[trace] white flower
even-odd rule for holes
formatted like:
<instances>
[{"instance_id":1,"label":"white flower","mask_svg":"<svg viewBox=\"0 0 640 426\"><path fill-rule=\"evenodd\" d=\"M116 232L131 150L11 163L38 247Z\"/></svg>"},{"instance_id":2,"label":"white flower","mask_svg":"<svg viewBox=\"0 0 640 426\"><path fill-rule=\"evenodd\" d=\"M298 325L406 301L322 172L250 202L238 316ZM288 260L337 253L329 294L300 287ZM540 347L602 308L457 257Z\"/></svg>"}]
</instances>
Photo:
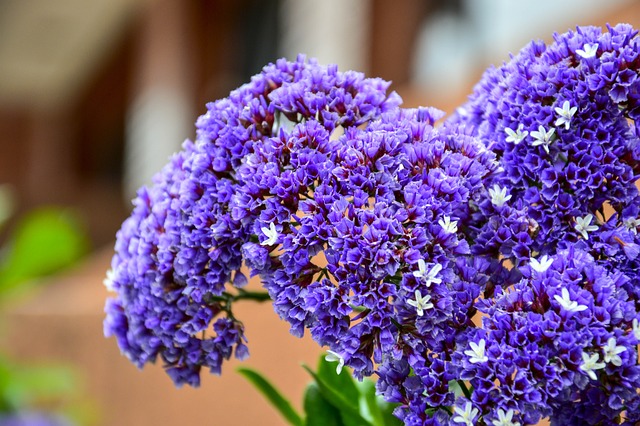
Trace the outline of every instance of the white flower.
<instances>
[{"instance_id":1,"label":"white flower","mask_svg":"<svg viewBox=\"0 0 640 426\"><path fill-rule=\"evenodd\" d=\"M110 269L106 272L106 276L103 281L103 283L107 290L111 292L111 291L115 291L113 280L115 276L114 270Z\"/></svg>"},{"instance_id":2,"label":"white flower","mask_svg":"<svg viewBox=\"0 0 640 426\"><path fill-rule=\"evenodd\" d=\"M571 120L577 110L577 107L571 107L570 102L565 100L561 108L555 107L555 111L559 116L555 123L555 126L560 126L564 124L565 125L565 129L569 129Z\"/></svg>"},{"instance_id":3,"label":"white flower","mask_svg":"<svg viewBox=\"0 0 640 426\"><path fill-rule=\"evenodd\" d=\"M415 290L415 300L410 299L406 302L410 305L416 308L418 316L424 316L424 311L433 308L434 306L430 301L432 296L428 295L422 296L420 290Z\"/></svg>"},{"instance_id":4,"label":"white flower","mask_svg":"<svg viewBox=\"0 0 640 426\"><path fill-rule=\"evenodd\" d=\"M336 368L336 373L339 375L341 372L345 362L344 358L339 354L331 350L327 350L327 355L325 356L325 360L329 362L333 362L338 361L338 364Z\"/></svg>"},{"instance_id":5,"label":"white flower","mask_svg":"<svg viewBox=\"0 0 640 426\"><path fill-rule=\"evenodd\" d=\"M438 223L443 229L446 233L456 233L458 229L457 226L457 221L451 221L449 216L444 216L443 218L438 221Z\"/></svg>"},{"instance_id":6,"label":"white flower","mask_svg":"<svg viewBox=\"0 0 640 426\"><path fill-rule=\"evenodd\" d=\"M637 235L637 229L640 225L640 219L636 218L628 218L623 222L626 229L633 233L635 235Z\"/></svg>"},{"instance_id":7,"label":"white flower","mask_svg":"<svg viewBox=\"0 0 640 426\"><path fill-rule=\"evenodd\" d=\"M581 57L586 59L595 57L598 49L599 45L598 43L590 44L589 43L585 43L583 47L583 49L577 49L576 52Z\"/></svg>"},{"instance_id":8,"label":"white flower","mask_svg":"<svg viewBox=\"0 0 640 426\"><path fill-rule=\"evenodd\" d=\"M598 225L590 225L593 219L593 215L587 214L584 218L576 217L576 223L574 227L582 236L586 240L588 240L588 232L592 232L598 229Z\"/></svg>"},{"instance_id":9,"label":"white flower","mask_svg":"<svg viewBox=\"0 0 640 426\"><path fill-rule=\"evenodd\" d=\"M623 346L617 346L617 342L615 337L610 337L607 342L603 349L604 353L604 363L611 363L616 366L621 366L622 362L621 358L618 354L624 352L628 349Z\"/></svg>"},{"instance_id":10,"label":"white flower","mask_svg":"<svg viewBox=\"0 0 640 426\"><path fill-rule=\"evenodd\" d=\"M634 318L632 322L632 331L636 340L640 341L640 325L637 319Z\"/></svg>"},{"instance_id":11,"label":"white flower","mask_svg":"<svg viewBox=\"0 0 640 426\"><path fill-rule=\"evenodd\" d=\"M269 228L263 227L261 227L262 232L267 236L267 239L260 244L262 245L273 245L277 243L277 240L279 236L278 230L277 232L275 225L272 221L269 225Z\"/></svg>"},{"instance_id":12,"label":"white flower","mask_svg":"<svg viewBox=\"0 0 640 426\"><path fill-rule=\"evenodd\" d=\"M488 361L488 357L485 354L485 347L486 343L484 339L482 339L476 344L475 342L471 341L469 345L471 349L469 350L465 350L464 353L470 357L469 362L474 363L472 364L478 363L482 363Z\"/></svg>"},{"instance_id":13,"label":"white flower","mask_svg":"<svg viewBox=\"0 0 640 426\"><path fill-rule=\"evenodd\" d=\"M591 356L585 352L582 353L583 362L580 366L580 369L587 373L592 380L597 380L597 377L595 373L595 370L601 369L605 368L605 363L599 363L598 361L599 357L598 353L595 353Z\"/></svg>"},{"instance_id":14,"label":"white flower","mask_svg":"<svg viewBox=\"0 0 640 426\"><path fill-rule=\"evenodd\" d=\"M562 308L569 312L578 312L586 310L587 306L583 305L579 305L576 301L571 301L569 292L566 288L562 288L562 297L558 296L559 295L554 295L554 299L562 306Z\"/></svg>"},{"instance_id":15,"label":"white flower","mask_svg":"<svg viewBox=\"0 0 640 426\"><path fill-rule=\"evenodd\" d=\"M510 408L505 414L505 411L501 409L498 409L498 419L492 420L493 426L520 426L520 423L511 419L513 419L514 411Z\"/></svg>"},{"instance_id":16,"label":"white flower","mask_svg":"<svg viewBox=\"0 0 640 426\"><path fill-rule=\"evenodd\" d=\"M555 132L555 128L551 128L547 132L541 124L538 128L538 131L532 131L531 135L534 139L532 146L542 145L545 151L549 154L549 144L553 141Z\"/></svg>"},{"instance_id":17,"label":"white flower","mask_svg":"<svg viewBox=\"0 0 640 426\"><path fill-rule=\"evenodd\" d=\"M512 197L511 195L507 195L506 188L502 188L496 184L491 188L489 190L489 194L491 197L491 203L497 207L503 206L505 202L511 199Z\"/></svg>"},{"instance_id":18,"label":"white flower","mask_svg":"<svg viewBox=\"0 0 640 426\"><path fill-rule=\"evenodd\" d=\"M432 283L440 284L442 281L441 279L436 277L442 268L442 265L436 264L427 272L426 268L426 264L423 259L418 259L418 271L413 271L413 275L418 278L424 278L428 288Z\"/></svg>"},{"instance_id":19,"label":"white flower","mask_svg":"<svg viewBox=\"0 0 640 426\"><path fill-rule=\"evenodd\" d=\"M540 273L542 273L546 271L553 264L554 260L546 255L545 255L540 258L540 260L533 258L530 259L530 263L529 266L534 270Z\"/></svg>"},{"instance_id":20,"label":"white flower","mask_svg":"<svg viewBox=\"0 0 640 426\"><path fill-rule=\"evenodd\" d=\"M473 407L472 403L467 400L464 410L457 406L453 408L456 415L452 420L457 423L462 423L468 426L473 426L473 421L479 413L478 409Z\"/></svg>"},{"instance_id":21,"label":"white flower","mask_svg":"<svg viewBox=\"0 0 640 426\"><path fill-rule=\"evenodd\" d=\"M507 136L505 140L507 142L511 142L515 145L519 144L523 140L528 136L529 132L527 131L522 131L524 127L523 124L519 124L515 131L510 128L505 128L505 132Z\"/></svg>"}]
</instances>

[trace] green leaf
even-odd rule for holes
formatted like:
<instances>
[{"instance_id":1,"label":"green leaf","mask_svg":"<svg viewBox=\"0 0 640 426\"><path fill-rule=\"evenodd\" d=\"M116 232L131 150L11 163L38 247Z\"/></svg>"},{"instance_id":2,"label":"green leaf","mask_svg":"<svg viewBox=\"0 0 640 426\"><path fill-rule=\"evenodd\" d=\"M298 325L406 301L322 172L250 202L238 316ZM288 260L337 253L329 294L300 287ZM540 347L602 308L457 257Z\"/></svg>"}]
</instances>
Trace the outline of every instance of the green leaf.
<instances>
[{"instance_id":1,"label":"green leaf","mask_svg":"<svg viewBox=\"0 0 640 426\"><path fill-rule=\"evenodd\" d=\"M365 419L360 413L358 407L359 396L355 401L346 399L342 394L334 389L325 380L315 373L307 366L303 364L303 367L314 379L317 384L321 394L331 405L338 409L346 426L354 425L355 426L374 426L371 422Z\"/></svg>"},{"instance_id":2,"label":"green leaf","mask_svg":"<svg viewBox=\"0 0 640 426\"><path fill-rule=\"evenodd\" d=\"M88 250L88 240L76 217L68 211L53 207L48 207L35 210L27 214L18 224L15 231L11 237L0 266L0 295L14 291L20 284L41 276L47 275L69 266L79 259Z\"/></svg>"},{"instance_id":3,"label":"green leaf","mask_svg":"<svg viewBox=\"0 0 640 426\"><path fill-rule=\"evenodd\" d=\"M375 381L366 378L361 382L356 382L361 395L360 404L360 411L365 418L369 418L376 426L402 426L403 422L393 415L393 411L400 404L393 404L386 402L382 396L376 394Z\"/></svg>"},{"instance_id":4,"label":"green leaf","mask_svg":"<svg viewBox=\"0 0 640 426\"><path fill-rule=\"evenodd\" d=\"M357 386L360 392L360 401L359 399L360 412L363 416L371 421L375 426L385 426L383 415L378 404L378 400L375 391L375 383L369 379L365 379L361 382L358 382Z\"/></svg>"},{"instance_id":5,"label":"green leaf","mask_svg":"<svg viewBox=\"0 0 640 426\"><path fill-rule=\"evenodd\" d=\"M307 388L304 397L304 408L306 416L305 426L344 426L341 417L340 412L323 397L318 385L315 383L311 383Z\"/></svg>"},{"instance_id":6,"label":"green leaf","mask_svg":"<svg viewBox=\"0 0 640 426\"><path fill-rule=\"evenodd\" d=\"M383 397L377 395L378 404L380 408L385 426L402 426L403 422L394 415L393 412L400 404L389 403L385 401Z\"/></svg>"},{"instance_id":7,"label":"green leaf","mask_svg":"<svg viewBox=\"0 0 640 426\"><path fill-rule=\"evenodd\" d=\"M301 416L297 413L288 400L284 398L278 390L265 378L259 373L254 370L247 368L239 368L237 371L253 384L271 403L292 426L303 426L304 424Z\"/></svg>"}]
</instances>

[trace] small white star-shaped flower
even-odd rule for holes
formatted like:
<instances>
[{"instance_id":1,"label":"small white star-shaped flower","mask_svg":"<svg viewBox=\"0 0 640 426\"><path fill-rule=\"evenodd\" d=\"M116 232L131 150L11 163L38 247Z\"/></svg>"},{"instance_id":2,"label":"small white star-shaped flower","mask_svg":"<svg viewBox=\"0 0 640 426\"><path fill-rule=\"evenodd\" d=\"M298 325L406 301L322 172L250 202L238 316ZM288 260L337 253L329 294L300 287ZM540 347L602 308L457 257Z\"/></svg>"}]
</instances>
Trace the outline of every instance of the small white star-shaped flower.
<instances>
[{"instance_id":1,"label":"small white star-shaped flower","mask_svg":"<svg viewBox=\"0 0 640 426\"><path fill-rule=\"evenodd\" d=\"M264 246L269 245L275 245L279 236L279 234L273 222L269 223L269 228L263 227L261 227L262 232L267 236L267 239L260 244Z\"/></svg>"},{"instance_id":2,"label":"small white star-shaped flower","mask_svg":"<svg viewBox=\"0 0 640 426\"><path fill-rule=\"evenodd\" d=\"M590 355L585 352L582 353L583 362L579 368L588 374L592 380L597 380L597 377L595 373L595 370L601 369L605 368L605 363L598 362L599 358L599 354L597 353Z\"/></svg>"},{"instance_id":3,"label":"small white star-shaped flower","mask_svg":"<svg viewBox=\"0 0 640 426\"><path fill-rule=\"evenodd\" d=\"M454 407L454 413L455 415L452 420L457 423L462 423L466 426L473 426L473 421L479 413L478 409L473 407L472 403L469 401L467 401L464 410L458 406Z\"/></svg>"},{"instance_id":4,"label":"small white star-shaped flower","mask_svg":"<svg viewBox=\"0 0 640 426\"><path fill-rule=\"evenodd\" d=\"M338 364L336 368L336 372L339 376L341 372L345 362L344 358L339 354L331 350L327 350L327 355L325 356L325 360L329 362L333 362L338 361Z\"/></svg>"},{"instance_id":5,"label":"small white star-shaped flower","mask_svg":"<svg viewBox=\"0 0 640 426\"><path fill-rule=\"evenodd\" d=\"M457 226L457 221L451 221L450 217L448 216L444 216L443 218L438 221L438 223L443 229L446 233L456 233L458 229Z\"/></svg>"},{"instance_id":6,"label":"small white star-shaped flower","mask_svg":"<svg viewBox=\"0 0 640 426\"><path fill-rule=\"evenodd\" d=\"M623 221L625 228L635 235L637 235L637 229L640 225L640 219L636 218L628 218Z\"/></svg>"},{"instance_id":7,"label":"small white star-shaped flower","mask_svg":"<svg viewBox=\"0 0 640 426\"><path fill-rule=\"evenodd\" d=\"M583 47L583 49L578 49L577 48L576 53L583 58L587 59L595 57L598 49L599 45L598 43L591 44L587 43L585 43Z\"/></svg>"},{"instance_id":8,"label":"small white star-shaped flower","mask_svg":"<svg viewBox=\"0 0 640 426\"><path fill-rule=\"evenodd\" d=\"M555 126L562 126L564 123L565 129L569 129L571 120L577 110L577 107L571 107L570 102L565 100L561 108L556 107L555 111L559 116L555 123Z\"/></svg>"},{"instance_id":9,"label":"small white star-shaped flower","mask_svg":"<svg viewBox=\"0 0 640 426\"><path fill-rule=\"evenodd\" d=\"M505 140L506 142L510 142L516 145L518 144L528 136L529 132L527 131L523 131L523 124L519 124L516 130L509 128L504 129L507 136Z\"/></svg>"},{"instance_id":10,"label":"small white star-shaped flower","mask_svg":"<svg viewBox=\"0 0 640 426\"><path fill-rule=\"evenodd\" d=\"M598 229L598 225L590 225L593 219L593 215L587 214L584 218L576 217L576 223L574 227L582 236L586 240L588 240L588 232L592 232Z\"/></svg>"},{"instance_id":11,"label":"small white star-shaped flower","mask_svg":"<svg viewBox=\"0 0 640 426\"><path fill-rule=\"evenodd\" d=\"M541 124L538 128L538 131L532 131L531 135L534 139L531 146L537 146L541 145L548 154L549 152L549 146L554 139L555 132L555 128L550 128L547 132Z\"/></svg>"},{"instance_id":12,"label":"small white star-shaped flower","mask_svg":"<svg viewBox=\"0 0 640 426\"><path fill-rule=\"evenodd\" d=\"M418 271L413 271L413 275L417 278L424 278L426 286L429 287L432 283L439 284L443 281L439 278L437 278L437 274L441 271L443 265L435 264L428 272L426 268L426 264L423 259L418 259Z\"/></svg>"},{"instance_id":13,"label":"small white star-shaped flower","mask_svg":"<svg viewBox=\"0 0 640 426\"><path fill-rule=\"evenodd\" d=\"M505 202L511 199L512 197L511 195L507 195L506 188L502 188L498 185L496 183L493 187L488 190L490 195L492 204L497 207L503 206Z\"/></svg>"},{"instance_id":14,"label":"small white star-shaped flower","mask_svg":"<svg viewBox=\"0 0 640 426\"><path fill-rule=\"evenodd\" d=\"M530 259L530 261L529 266L534 270L537 272L542 273L546 271L552 265L554 261L553 258L549 258L546 254L540 258L540 260L533 258Z\"/></svg>"},{"instance_id":15,"label":"small white star-shaped flower","mask_svg":"<svg viewBox=\"0 0 640 426\"><path fill-rule=\"evenodd\" d=\"M422 296L420 290L415 290L415 300L410 299L406 302L410 305L416 308L417 314L419 316L424 316L424 311L430 309L434 307L433 303L430 302L432 296L428 295Z\"/></svg>"},{"instance_id":16,"label":"small white star-shaped flower","mask_svg":"<svg viewBox=\"0 0 640 426\"><path fill-rule=\"evenodd\" d=\"M618 354L626 351L628 349L624 346L618 346L615 337L610 337L607 342L607 344L603 347L604 355L604 363L610 363L616 366L622 366L622 359Z\"/></svg>"},{"instance_id":17,"label":"small white star-shaped flower","mask_svg":"<svg viewBox=\"0 0 640 426\"><path fill-rule=\"evenodd\" d=\"M473 341L469 342L470 350L465 350L464 353L470 357L469 362L474 363L472 364L478 363L482 363L488 361L488 358L485 353L485 347L486 343L484 339L481 339L477 344Z\"/></svg>"},{"instance_id":18,"label":"small white star-shaped flower","mask_svg":"<svg viewBox=\"0 0 640 426\"><path fill-rule=\"evenodd\" d=\"M636 340L640 341L640 324L637 319L634 318L632 322L632 331Z\"/></svg>"},{"instance_id":19,"label":"small white star-shaped flower","mask_svg":"<svg viewBox=\"0 0 640 426\"><path fill-rule=\"evenodd\" d=\"M578 304L577 302L570 299L570 293L566 288L562 288L561 292L562 296L554 295L554 299L561 305L563 309L569 312L578 312L586 310L588 306Z\"/></svg>"},{"instance_id":20,"label":"small white star-shaped flower","mask_svg":"<svg viewBox=\"0 0 640 426\"><path fill-rule=\"evenodd\" d=\"M514 410L510 409L506 412L502 409L498 409L498 419L492 420L492 426L520 426L520 423L516 421L513 421Z\"/></svg>"}]
</instances>

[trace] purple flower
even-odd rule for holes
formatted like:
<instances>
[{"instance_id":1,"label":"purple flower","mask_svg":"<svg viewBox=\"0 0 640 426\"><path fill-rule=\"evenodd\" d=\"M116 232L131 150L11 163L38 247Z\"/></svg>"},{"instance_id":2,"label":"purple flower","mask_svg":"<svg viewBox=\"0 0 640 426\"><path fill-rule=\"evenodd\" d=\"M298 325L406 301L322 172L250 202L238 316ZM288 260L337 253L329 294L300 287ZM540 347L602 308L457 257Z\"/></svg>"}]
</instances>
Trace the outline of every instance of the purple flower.
<instances>
[{"instance_id":1,"label":"purple flower","mask_svg":"<svg viewBox=\"0 0 640 426\"><path fill-rule=\"evenodd\" d=\"M326 173L322 160L335 151L337 144L329 135L338 127L343 129L364 124L397 106L400 100L395 93L387 94L388 83L353 72L341 73L334 66L326 67L300 56L294 63L281 60L266 67L247 84L230 93L228 97L209 104L207 112L196 121L197 140L187 143L155 179L153 187L139 190L132 216L125 221L118 235L108 285L117 295L106 304L105 334L115 336L123 353L140 367L161 357L168 373L176 384L198 385L200 369L206 367L219 375L222 362L233 354L241 360L247 356L243 326L231 313L231 303L235 298L234 287L243 287L247 281L240 269L244 261L255 273L269 268L271 263L269 250L281 244L285 247L291 246L291 235L280 236L279 230L290 221L297 208L298 194ZM308 224L304 238L313 244L283 259L289 271L304 272L309 254L317 252L316 239L327 237L327 229L310 228ZM272 167L278 163L259 164L263 155L284 155L291 160L291 169L281 172ZM297 133L289 140L289 130L299 122L307 123L305 133ZM243 175L255 165L261 165L255 176ZM301 306L292 306L298 318L304 317ZM286 309L276 301L276 310Z\"/></svg>"},{"instance_id":2,"label":"purple flower","mask_svg":"<svg viewBox=\"0 0 640 426\"><path fill-rule=\"evenodd\" d=\"M630 122L638 117L638 90L636 61L638 50L637 32L627 25L617 25L604 34L596 27L580 27L576 30L554 36L554 42L548 46L535 41L501 67L488 69L469 100L451 121L468 125L480 139L498 155L504 174L492 176L486 185L509 191L511 205L518 209L518 201L524 201L522 213L537 225L531 240L526 243L530 252L551 253L582 238L589 239L604 229L600 212L606 206L618 213L606 227L621 226L624 218L620 213L627 207L638 202L638 191L634 184L640 171L638 159L640 146L634 127ZM522 260L521 252L513 252L517 245L511 237L502 251L504 255ZM495 228L496 222L488 210L485 227Z\"/></svg>"}]
</instances>

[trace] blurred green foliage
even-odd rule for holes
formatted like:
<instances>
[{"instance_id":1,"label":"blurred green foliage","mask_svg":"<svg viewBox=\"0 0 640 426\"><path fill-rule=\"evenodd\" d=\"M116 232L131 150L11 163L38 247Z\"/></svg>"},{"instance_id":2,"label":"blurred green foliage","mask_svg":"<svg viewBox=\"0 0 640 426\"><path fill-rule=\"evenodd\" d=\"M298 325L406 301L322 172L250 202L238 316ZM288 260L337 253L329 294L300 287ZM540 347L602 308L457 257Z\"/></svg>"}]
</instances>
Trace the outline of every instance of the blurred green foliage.
<instances>
[{"instance_id":1,"label":"blurred green foliage","mask_svg":"<svg viewBox=\"0 0 640 426\"><path fill-rule=\"evenodd\" d=\"M56 207L43 207L32 211L19 218L0 251L0 313L16 300L16 296L21 296L38 285L38 278L58 272L76 263L89 250L89 241L79 220L71 210ZM77 373L70 367L55 365L37 365L14 362L0 352L0 416L41 409L59 408L66 401L79 398ZM13 211L13 201L10 190L5 186L0 186L0 227L5 226ZM66 413L83 411L75 407L64 407Z\"/></svg>"},{"instance_id":2,"label":"blurred green foliage","mask_svg":"<svg viewBox=\"0 0 640 426\"><path fill-rule=\"evenodd\" d=\"M18 222L6 245L2 249L0 257L0 301L5 301L16 292L23 291L31 286L36 278L42 277L59 271L72 265L87 252L89 245L87 237L74 214L68 210L54 207L43 207L28 213Z\"/></svg>"},{"instance_id":3,"label":"blurred green foliage","mask_svg":"<svg viewBox=\"0 0 640 426\"><path fill-rule=\"evenodd\" d=\"M62 396L72 396L76 390L75 385L78 380L75 373L71 368L59 366L39 366L29 365L25 366L14 363L5 358L0 358L0 412L16 412L35 405L54 402Z\"/></svg>"}]
</instances>

